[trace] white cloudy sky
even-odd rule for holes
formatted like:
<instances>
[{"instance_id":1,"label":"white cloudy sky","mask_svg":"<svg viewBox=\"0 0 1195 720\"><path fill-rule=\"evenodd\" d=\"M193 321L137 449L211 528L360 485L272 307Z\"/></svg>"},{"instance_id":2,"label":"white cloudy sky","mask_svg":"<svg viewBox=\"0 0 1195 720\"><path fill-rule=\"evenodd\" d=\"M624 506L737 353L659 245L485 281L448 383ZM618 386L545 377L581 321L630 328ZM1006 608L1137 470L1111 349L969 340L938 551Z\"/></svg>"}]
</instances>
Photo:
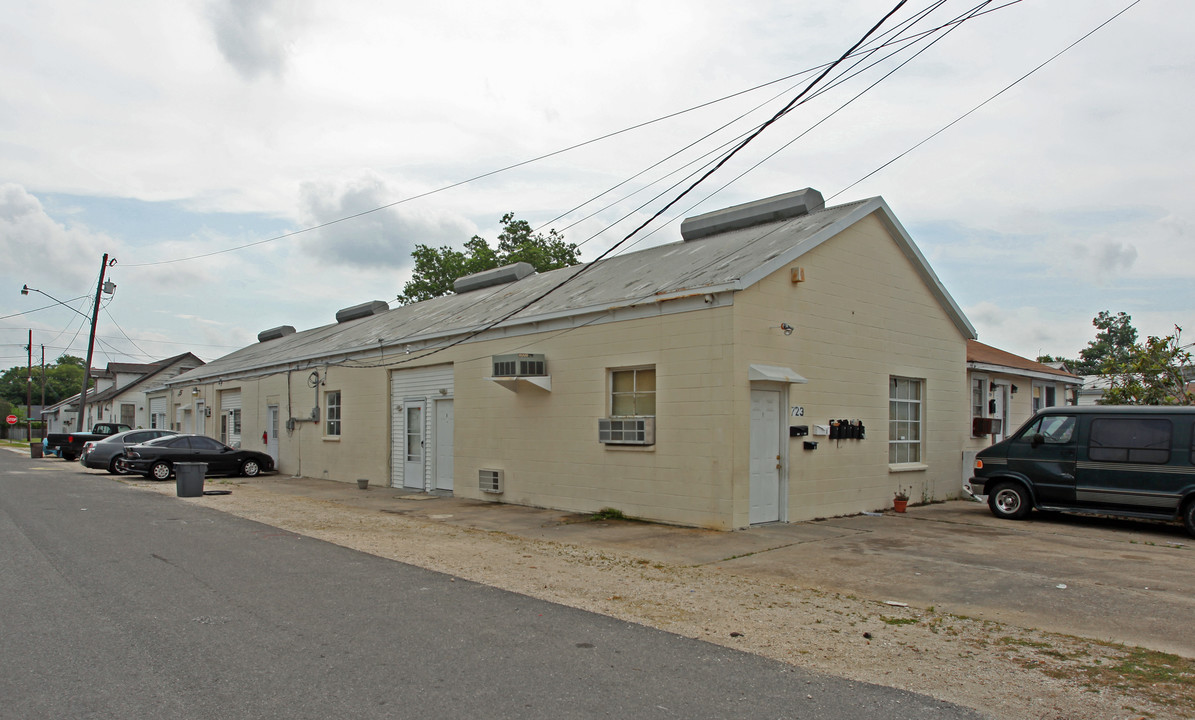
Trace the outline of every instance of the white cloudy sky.
<instances>
[{"instance_id":1,"label":"white cloudy sky","mask_svg":"<svg viewBox=\"0 0 1195 720\"><path fill-rule=\"evenodd\" d=\"M109 274L119 287L100 313L96 361L146 361L190 350L209 360L254 341L257 331L286 323L302 329L330 323L337 309L375 299L393 300L409 277L413 244L460 245L475 233L493 240L503 213L560 229L591 260L673 196L650 200L680 176L662 178L774 113L814 77L802 73L837 58L890 9L896 0L610 0L604 3L349 0L0 1L0 368L23 363L28 329L51 360L63 351L85 354L83 317L21 287L25 283L87 312L104 252L118 259ZM959 26L842 110L838 108L929 43L892 45L906 49L806 103L777 123L665 218L676 218L639 244L676 241L680 217L810 186L837 202L883 195L986 342L1031 358L1041 353L1074 355L1094 336L1091 320L1100 310L1127 311L1142 334L1166 334L1178 323L1195 338L1195 95L1195 44L1187 37L1195 12L1189 0L998 1L994 11ZM610 133L795 75L787 80L643 128L314 231L261 241L417 196ZM1127 7L1123 15L953 127L861 182L855 183L995 94ZM983 3L949 0L915 30L928 30ZM758 106L757 111L671 160L671 155ZM885 29L935 3L910 2ZM598 203L590 200L634 176Z\"/></svg>"}]
</instances>

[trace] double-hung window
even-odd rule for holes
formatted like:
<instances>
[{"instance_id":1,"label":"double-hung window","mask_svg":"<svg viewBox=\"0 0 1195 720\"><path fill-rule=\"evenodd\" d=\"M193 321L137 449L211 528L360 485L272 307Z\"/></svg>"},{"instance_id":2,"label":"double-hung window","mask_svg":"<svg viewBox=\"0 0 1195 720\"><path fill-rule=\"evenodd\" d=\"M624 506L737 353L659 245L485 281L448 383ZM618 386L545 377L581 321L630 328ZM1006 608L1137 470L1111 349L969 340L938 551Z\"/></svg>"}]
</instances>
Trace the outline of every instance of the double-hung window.
<instances>
[{"instance_id":1,"label":"double-hung window","mask_svg":"<svg viewBox=\"0 0 1195 720\"><path fill-rule=\"evenodd\" d=\"M923 380L892 377L889 384L890 399L889 436L889 464L907 464L922 463L923 410Z\"/></svg>"},{"instance_id":2,"label":"double-hung window","mask_svg":"<svg viewBox=\"0 0 1195 720\"><path fill-rule=\"evenodd\" d=\"M338 437L341 433L341 395L340 391L329 391L325 394L326 418L325 435L331 437Z\"/></svg>"},{"instance_id":3,"label":"double-hung window","mask_svg":"<svg viewBox=\"0 0 1195 720\"><path fill-rule=\"evenodd\" d=\"M654 416L656 412L656 379L654 367L612 371L611 376L611 417L637 417Z\"/></svg>"},{"instance_id":4,"label":"double-hung window","mask_svg":"<svg viewBox=\"0 0 1195 720\"><path fill-rule=\"evenodd\" d=\"M655 444L656 376L654 367L616 369L610 372L610 417L599 419L599 442L609 445L632 445L649 446Z\"/></svg>"}]
</instances>

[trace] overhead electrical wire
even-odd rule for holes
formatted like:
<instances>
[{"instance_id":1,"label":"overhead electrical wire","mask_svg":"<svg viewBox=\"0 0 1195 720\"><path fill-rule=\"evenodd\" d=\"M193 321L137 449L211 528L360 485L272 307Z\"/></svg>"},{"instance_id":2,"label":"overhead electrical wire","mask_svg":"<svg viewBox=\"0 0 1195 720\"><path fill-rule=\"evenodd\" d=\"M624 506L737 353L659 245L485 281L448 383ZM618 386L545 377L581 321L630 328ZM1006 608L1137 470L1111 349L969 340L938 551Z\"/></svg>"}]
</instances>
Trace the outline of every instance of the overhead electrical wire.
<instances>
[{"instance_id":1,"label":"overhead electrical wire","mask_svg":"<svg viewBox=\"0 0 1195 720\"><path fill-rule=\"evenodd\" d=\"M873 175L910 152L955 124L964 118L982 107L996 97L1005 92L1009 89L1038 71L1063 54L1107 25L1111 22L1119 17L1141 1L1142 0L1134 0L1129 5L1106 20L1078 39L1071 43L1042 63L994 95L990 98L958 118L937 131L916 145L910 148L895 158L886 163L849 186L831 196L827 200L836 197L846 190ZM525 304L519 309L505 315L497 320L487 324L482 328L471 332L467 335L454 341L433 349L430 351L422 354L418 357L407 360L403 360L398 363L387 363L387 365L398 364L413 361L436 353L465 341L472 337L473 337L517 314L536 302L537 302L548 294L576 277L580 273L578 272L560 283L550 290L542 294L535 299ZM982 3L971 11L960 16L960 19L939 27L940 28L948 26L952 26L951 29L958 26L959 23L990 13L1008 6L1023 1L1021 0L1013 0L1000 6L994 8L990 8L986 10L981 9L990 3L990 1ZM760 241L768 235L779 230L783 226L778 226L756 240L756 241ZM604 257L611 251L607 250L603 255L596 260L589 263L584 267L588 267ZM905 61L897 68L902 67L914 58ZM561 331L561 333L568 332L576 328L569 328ZM858 95L857 95L848 102L848 104L858 98ZM917 52L917 55L929 48L927 47ZM866 89L869 90L877 84L874 83ZM889 72L881 80L891 75L893 73ZM583 326L589 324L594 321L590 321L581 325ZM758 167L759 163L756 163L751 169ZM712 262L719 262L722 258L718 258ZM791 145L792 140L783 147ZM775 155L775 153L773 153L767 157L771 157ZM828 115L823 121L819 121L819 124L829 117ZM629 236L622 241L625 242L630 236ZM725 188L725 184L719 191ZM695 188L697 183L693 184ZM924 36L923 32L920 36ZM618 247L617 243L614 247ZM833 112L838 112L838 109ZM708 177L708 172L705 177ZM650 223L650 220L646 222Z\"/></svg>"},{"instance_id":2,"label":"overhead electrical wire","mask_svg":"<svg viewBox=\"0 0 1195 720\"><path fill-rule=\"evenodd\" d=\"M562 219L620 187L656 168L723 130L740 121L796 88L794 84L742 113L701 137L595 196L535 228L536 233ZM704 158L714 156L723 149L742 139L756 128L752 128L714 148L695 159L636 190L619 198L563 227L564 231L614 206L622 203L651 186ZM877 46L859 50L858 54L863 58L869 57L880 49L906 41L898 35L905 29L911 27L949 0L937 0L876 39ZM824 87L820 88L801 104L821 95L845 81L840 75ZM943 25L914 36L913 43L921 37L940 30ZM576 244L580 247L599 236L605 229ZM792 77L806 75L827 66L824 64L816 68L804 71ZM658 195L636 209L636 211L660 196ZM886 42L881 42L884 38L893 35L897 36ZM887 58L903 50L897 48ZM616 224L630 215L627 215L611 224ZM865 68L860 73L875 65L881 60ZM851 67L858 67L859 60ZM1012 0L1017 3L1023 0Z\"/></svg>"},{"instance_id":3,"label":"overhead electrical wire","mask_svg":"<svg viewBox=\"0 0 1195 720\"><path fill-rule=\"evenodd\" d=\"M824 86L797 104L802 105L823 94L856 77L871 68L912 46L911 44L898 49L854 72L857 67L872 54L889 45L895 44L896 40L876 46L869 51L857 53L861 56L852 67L845 70ZM697 174L706 165L703 165L661 192L638 206L606 227L577 244L580 247L600 236L611 226L621 222L671 190L679 186L684 180ZM720 146L709 151L677 169L672 171L664 176L665 178L682 170L686 167L694 165L701 160L712 157L716 157L720 151L747 136L753 130L748 130L741 134L736 138L727 141ZM962 21L976 17L981 14L987 14L974 11L971 13L965 13L952 20L929 31L918 33L915 37L919 40L923 39L933 33L948 27L947 32L957 28ZM910 27L925 17L934 10L944 4L948 0L939 0L921 11L916 15L909 19L901 23L901 25L884 34L888 35L901 32L905 27ZM623 202L644 189L660 181L657 180L617 200L613 201L602 208L581 219L564 228L565 230L583 220L593 216ZM768 156L752 167L752 169L776 154L778 152L802 137L840 110L846 105L844 104L817 124L814 125L775 152ZM685 215L695 207L703 203L723 190L731 184L747 173L743 173L738 176L701 200L685 210L681 215ZM931 43L893 70L874 83L856 97L856 99L868 90L874 87L881 81L902 67L930 47L934 43ZM648 237L674 222L680 216L676 216L669 220L668 222L658 226L650 232L642 236L628 247L632 247ZM759 109L763 105L759 105L722 126L719 130L723 129L743 118L752 112ZM1023 0L1013 0L1002 7L1020 2ZM687 149L695 145L698 140L682 149ZM992 2L989 0L981 5L981 7ZM681 150L668 157L675 157ZM702 139L708 138L711 133L703 137ZM550 224L556 220L552 220L544 225ZM933 41L935 42L943 36L941 36ZM796 107L789 108L789 112ZM657 164L650 167L656 167Z\"/></svg>"},{"instance_id":4,"label":"overhead electrical wire","mask_svg":"<svg viewBox=\"0 0 1195 720\"><path fill-rule=\"evenodd\" d=\"M194 255L166 260L137 263L123 263L122 267L145 267L169 264L204 258L257 246L321 229L445 191L596 143L726 101L840 63L839 60L794 73L681 110L677 111L531 158L386 204L321 223L245 244ZM915 41L921 34L892 40L879 47L890 44ZM941 28L932 28L920 34L932 33ZM935 6L942 4L946 0L936 0ZM874 48L860 51L873 52ZM1012 5L1023 0L1013 0Z\"/></svg>"},{"instance_id":5,"label":"overhead electrical wire","mask_svg":"<svg viewBox=\"0 0 1195 720\"><path fill-rule=\"evenodd\" d=\"M906 4L907 0L899 0L895 6L871 28L845 53L827 67L767 122L763 124L737 145L687 188L657 211L653 215L592 261L579 267L575 272L517 308L450 342L415 357L386 363L387 366L402 364L425 358L460 344L492 328L525 310L583 274L631 238L697 187L769 127L782 117L825 78L833 69L843 62L888 20Z\"/></svg>"},{"instance_id":6,"label":"overhead electrical wire","mask_svg":"<svg viewBox=\"0 0 1195 720\"><path fill-rule=\"evenodd\" d=\"M832 195L828 199L832 199L861 183L899 160L991 102L1027 78L1031 76L1077 45L1082 42L1141 2L1141 0L1134 0L1130 4L1103 22L988 98L928 136L870 172Z\"/></svg>"},{"instance_id":7,"label":"overhead electrical wire","mask_svg":"<svg viewBox=\"0 0 1195 720\"><path fill-rule=\"evenodd\" d=\"M688 214L694 209L717 195L727 188L813 131L914 60L956 29L965 21L979 16L983 8L990 4L993 0L985 0L968 12L960 15L956 20L939 27L948 28L908 58L898 64L855 95L800 133L729 180L724 184L644 236L628 247L632 247L656 232ZM894 52L869 65L861 71L852 75L848 79L856 77L864 71L892 57ZM846 80L834 83L831 87L835 87ZM928 35L922 34L919 39L925 39ZM1023 0L1013 0L1018 3Z\"/></svg>"}]
</instances>

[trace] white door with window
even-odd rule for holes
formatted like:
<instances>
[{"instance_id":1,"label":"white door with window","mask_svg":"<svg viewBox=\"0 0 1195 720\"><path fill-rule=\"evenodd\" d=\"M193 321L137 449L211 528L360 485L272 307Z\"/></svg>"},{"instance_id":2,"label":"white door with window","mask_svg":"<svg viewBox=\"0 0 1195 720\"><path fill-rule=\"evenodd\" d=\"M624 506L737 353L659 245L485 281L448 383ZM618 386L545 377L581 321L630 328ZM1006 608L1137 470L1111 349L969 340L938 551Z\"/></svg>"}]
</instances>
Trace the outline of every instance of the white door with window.
<instances>
[{"instance_id":1,"label":"white door with window","mask_svg":"<svg viewBox=\"0 0 1195 720\"><path fill-rule=\"evenodd\" d=\"M435 415L434 440L434 471L432 487L439 490L453 490L453 403L451 399L434 401Z\"/></svg>"},{"instance_id":2,"label":"white door with window","mask_svg":"<svg viewBox=\"0 0 1195 720\"><path fill-rule=\"evenodd\" d=\"M780 446L781 392L773 390L751 389L749 513L749 523L754 524L781 520L781 481L783 466Z\"/></svg>"},{"instance_id":3,"label":"white door with window","mask_svg":"<svg viewBox=\"0 0 1195 720\"><path fill-rule=\"evenodd\" d=\"M992 434L992 443L994 444L1003 440L1010 430L1008 427L1008 411L1007 413L1009 386L1006 384L996 384L993 396L991 417L999 419L1001 428L1000 432Z\"/></svg>"},{"instance_id":4,"label":"white door with window","mask_svg":"<svg viewBox=\"0 0 1195 720\"><path fill-rule=\"evenodd\" d=\"M275 467L277 467L279 458L279 406L275 405L271 405L267 407L267 434L266 451L274 461Z\"/></svg>"},{"instance_id":5,"label":"white door with window","mask_svg":"<svg viewBox=\"0 0 1195 720\"><path fill-rule=\"evenodd\" d=\"M390 474L389 486L398 488L451 490L453 473L453 435L452 431L453 365L446 364L419 368L406 368L392 372L390 382L391 411Z\"/></svg>"},{"instance_id":6,"label":"white door with window","mask_svg":"<svg viewBox=\"0 0 1195 720\"><path fill-rule=\"evenodd\" d=\"M403 487L413 489L424 489L426 435L425 430L425 400L403 402L404 431L403 454L404 459L403 480Z\"/></svg>"}]
</instances>

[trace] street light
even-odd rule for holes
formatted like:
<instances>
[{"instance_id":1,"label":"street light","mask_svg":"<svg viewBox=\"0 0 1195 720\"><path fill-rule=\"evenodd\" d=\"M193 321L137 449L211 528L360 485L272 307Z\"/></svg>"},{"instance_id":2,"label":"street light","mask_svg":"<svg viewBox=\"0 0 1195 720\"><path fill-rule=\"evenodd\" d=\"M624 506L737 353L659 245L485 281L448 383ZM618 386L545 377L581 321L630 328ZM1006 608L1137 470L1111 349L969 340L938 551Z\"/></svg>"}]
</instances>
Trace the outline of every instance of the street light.
<instances>
[{"instance_id":1,"label":"street light","mask_svg":"<svg viewBox=\"0 0 1195 720\"><path fill-rule=\"evenodd\" d=\"M114 294L116 287L115 283L110 280L105 281L105 273L109 267L114 266L117 262L115 258L110 261L106 252L102 258L100 275L94 300L93 311L89 319L91 323L88 350L84 366L84 374L80 396L78 413L80 430L84 429L85 409L87 391L90 380L90 372L93 355L98 312L102 294ZM31 288L26 283L21 290L21 295L28 295L30 291L39 293L87 318L87 315L43 291Z\"/></svg>"}]
</instances>

